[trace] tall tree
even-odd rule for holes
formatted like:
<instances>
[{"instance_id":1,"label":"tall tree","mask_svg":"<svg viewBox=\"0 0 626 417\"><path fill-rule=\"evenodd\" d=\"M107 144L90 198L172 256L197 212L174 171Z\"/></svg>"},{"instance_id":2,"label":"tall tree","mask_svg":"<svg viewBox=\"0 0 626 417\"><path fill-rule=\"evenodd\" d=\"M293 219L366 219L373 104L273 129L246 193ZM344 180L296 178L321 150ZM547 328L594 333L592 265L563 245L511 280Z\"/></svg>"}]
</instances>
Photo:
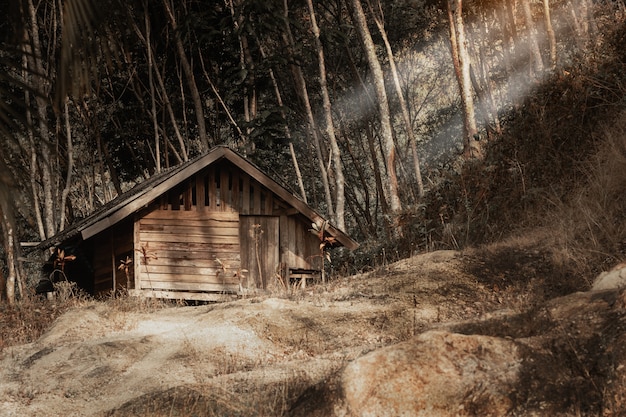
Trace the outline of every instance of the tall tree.
<instances>
[{"instance_id":1,"label":"tall tree","mask_svg":"<svg viewBox=\"0 0 626 417\"><path fill-rule=\"evenodd\" d=\"M25 20L28 24L24 26L24 53L26 57L27 67L26 73L30 75L28 83L32 86L34 93L26 93L34 95L33 105L35 106L35 111L38 140L33 141L37 168L36 172L40 172L39 184L41 185L41 197L33 197L42 203L42 217L45 235L41 238L52 237L57 231L54 193L54 161L51 152L53 146L49 126L48 113L50 109L49 100L50 87L49 68L45 66L40 36L43 32L40 29L37 11L32 0L28 0L23 3ZM50 13L56 13L55 6ZM52 61L47 61L48 65L52 65ZM34 192L39 194L39 187Z\"/></svg>"},{"instance_id":2,"label":"tall tree","mask_svg":"<svg viewBox=\"0 0 626 417\"><path fill-rule=\"evenodd\" d=\"M544 21L550 47L550 58L551 68L554 72L557 66L557 48L556 37L554 29L552 23L550 7L550 0L543 0L544 17Z\"/></svg>"},{"instance_id":3,"label":"tall tree","mask_svg":"<svg viewBox=\"0 0 626 417\"><path fill-rule=\"evenodd\" d=\"M371 74L377 99L377 104L381 127L381 133L387 165L387 187L389 195L389 201L392 212L397 215L401 211L402 207L401 201L399 196L398 181L396 170L396 149L393 137L393 132L391 122L391 118L385 85L385 80L382 68L377 56L375 45L368 27L366 17L363 9L360 0L350 0L347 2L351 16L363 47Z\"/></svg>"},{"instance_id":4,"label":"tall tree","mask_svg":"<svg viewBox=\"0 0 626 417\"><path fill-rule=\"evenodd\" d=\"M11 189L14 184L9 169L0 156L0 228L2 232L2 240L8 273L5 280L3 276L5 287L3 291L9 304L14 304L16 300L16 295L23 295L22 272L18 261L20 254L20 249L17 234L15 220L13 216L15 207L13 205L14 198L9 197L15 191Z\"/></svg>"},{"instance_id":5,"label":"tall tree","mask_svg":"<svg viewBox=\"0 0 626 417\"><path fill-rule=\"evenodd\" d=\"M377 0L379 14L375 11L370 2L371 13L373 16L385 46L396 93L398 98L405 129L408 136L409 143L411 150L413 160L414 172L416 179L418 190L418 196L421 198L424 194L424 188L417 148L416 144L417 140L412 124L407 103L404 97L392 47L389 41L384 24L384 17L382 13L382 8L379 0Z\"/></svg>"},{"instance_id":6,"label":"tall tree","mask_svg":"<svg viewBox=\"0 0 626 417\"><path fill-rule=\"evenodd\" d=\"M154 155L156 172L161 172L161 160L160 139L156 105L156 91L154 81L154 73L155 69L153 53L151 47L147 47L146 51L148 67L148 80L150 96L152 125L154 137L154 144L155 148ZM148 8L148 1L144 0L143 2L145 37L145 44L149 44L151 37L151 29L150 18ZM137 27L136 32L141 39L143 36L141 32Z\"/></svg>"},{"instance_id":7,"label":"tall tree","mask_svg":"<svg viewBox=\"0 0 626 417\"><path fill-rule=\"evenodd\" d=\"M243 88L243 111L244 119L248 127L246 131L246 137L251 138L252 121L257 117L257 102L256 69L256 65L253 59L246 30L244 27L244 17L243 10L246 2L241 0L225 0L230 10L235 34L238 39L240 51L240 72L244 81L242 84ZM254 150L254 143L250 141L245 145Z\"/></svg>"},{"instance_id":8,"label":"tall tree","mask_svg":"<svg viewBox=\"0 0 626 417\"><path fill-rule=\"evenodd\" d=\"M333 120L330 98L327 84L325 59L322 44L320 40L320 31L317 22L312 0L307 0L308 9L314 38L318 61L320 86L322 97L326 131L330 143L331 155L334 167L335 185L335 193L336 197L335 204L335 221L338 228L345 231L345 181L340 153Z\"/></svg>"},{"instance_id":9,"label":"tall tree","mask_svg":"<svg viewBox=\"0 0 626 417\"><path fill-rule=\"evenodd\" d=\"M196 117L199 138L202 147L201 151L206 152L212 144L207 135L206 126L204 115L204 110L199 90L197 86L194 73L186 53L177 19L172 5L169 0L163 0L164 8L170 24L172 28L172 32L181 67L182 67L194 105L194 110Z\"/></svg>"},{"instance_id":10,"label":"tall tree","mask_svg":"<svg viewBox=\"0 0 626 417\"><path fill-rule=\"evenodd\" d=\"M334 208L331 190L327 172L322 154L322 144L319 137L317 124L315 118L309 97L306 81L301 66L297 64L297 59L294 52L295 42L292 32L290 22L288 1L284 0L283 5L283 14L285 29L283 36L284 43L287 49L291 60L290 65L297 94L304 107L308 124L309 135L313 140L317 158L317 161L324 190L325 201L327 208L327 213L334 218Z\"/></svg>"},{"instance_id":11,"label":"tall tree","mask_svg":"<svg viewBox=\"0 0 626 417\"><path fill-rule=\"evenodd\" d=\"M530 3L530 0L521 0L526 26L527 38L528 44L531 54L532 69L535 77L540 77L544 70L544 66L539 43L537 31L532 14Z\"/></svg>"},{"instance_id":12,"label":"tall tree","mask_svg":"<svg viewBox=\"0 0 626 417\"><path fill-rule=\"evenodd\" d=\"M293 165L301 196L304 202L307 203L307 196L300 168L293 144L293 137L287 119L287 115L278 82L273 69L270 67L268 71L274 90L275 97L280 110L281 116L284 122L284 128L285 136L289 142L288 144ZM263 59L267 58L263 47L257 38L258 47Z\"/></svg>"},{"instance_id":13,"label":"tall tree","mask_svg":"<svg viewBox=\"0 0 626 417\"><path fill-rule=\"evenodd\" d=\"M482 157L482 151L477 140L477 127L476 123L474 101L471 81L470 60L463 16L462 0L447 0L447 7L452 58L456 76L459 86L463 110L464 130L464 153L466 157L471 158Z\"/></svg>"}]
</instances>

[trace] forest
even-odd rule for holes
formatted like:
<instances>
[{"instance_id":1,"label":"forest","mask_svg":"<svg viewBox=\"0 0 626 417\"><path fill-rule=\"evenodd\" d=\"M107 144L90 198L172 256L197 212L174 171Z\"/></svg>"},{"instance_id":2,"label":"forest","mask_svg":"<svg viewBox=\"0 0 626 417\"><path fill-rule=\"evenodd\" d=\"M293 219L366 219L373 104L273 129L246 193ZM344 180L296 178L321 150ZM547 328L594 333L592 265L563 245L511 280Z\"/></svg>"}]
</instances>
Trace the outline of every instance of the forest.
<instances>
[{"instance_id":1,"label":"forest","mask_svg":"<svg viewBox=\"0 0 626 417\"><path fill-rule=\"evenodd\" d=\"M29 244L44 241L147 178L224 144L240 152L362 244L360 251L336 260L346 273L383 258L396 258L439 248L459 248L497 238L525 224L539 221L524 214L541 205L558 205L585 174L577 162L591 155L596 131L625 108L624 48L626 7L623 1L550 0L446 0L275 0L131 0L13 0L0 4L5 19L0 25L0 197L2 302L16 303L38 279L32 265L23 261ZM626 251L626 243L616 239L615 248Z\"/></svg>"}]
</instances>

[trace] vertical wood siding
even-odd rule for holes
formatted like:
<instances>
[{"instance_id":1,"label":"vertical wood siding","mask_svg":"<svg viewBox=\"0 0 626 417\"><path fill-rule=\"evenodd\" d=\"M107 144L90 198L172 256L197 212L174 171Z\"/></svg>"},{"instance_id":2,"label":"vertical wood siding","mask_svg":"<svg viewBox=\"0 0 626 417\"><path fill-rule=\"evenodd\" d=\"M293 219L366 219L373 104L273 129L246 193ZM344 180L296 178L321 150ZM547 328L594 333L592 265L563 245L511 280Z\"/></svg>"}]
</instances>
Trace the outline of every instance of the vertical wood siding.
<instances>
[{"instance_id":1,"label":"vertical wood siding","mask_svg":"<svg viewBox=\"0 0 626 417\"><path fill-rule=\"evenodd\" d=\"M241 215L240 220L241 264L246 271L245 275L247 280L246 283L248 287L267 288L267 285L274 279L276 274L280 272L279 233L279 217Z\"/></svg>"},{"instance_id":2,"label":"vertical wood siding","mask_svg":"<svg viewBox=\"0 0 626 417\"><path fill-rule=\"evenodd\" d=\"M126 282L127 278L124 271L117 269L121 262L126 259L127 256L133 259L133 249L132 220L127 220L102 233L95 236L91 239L91 246L93 251L92 266L94 273L94 294L101 294L113 290L117 290L122 288L126 288ZM132 264L129 273L128 280L131 287L134 280Z\"/></svg>"}]
</instances>

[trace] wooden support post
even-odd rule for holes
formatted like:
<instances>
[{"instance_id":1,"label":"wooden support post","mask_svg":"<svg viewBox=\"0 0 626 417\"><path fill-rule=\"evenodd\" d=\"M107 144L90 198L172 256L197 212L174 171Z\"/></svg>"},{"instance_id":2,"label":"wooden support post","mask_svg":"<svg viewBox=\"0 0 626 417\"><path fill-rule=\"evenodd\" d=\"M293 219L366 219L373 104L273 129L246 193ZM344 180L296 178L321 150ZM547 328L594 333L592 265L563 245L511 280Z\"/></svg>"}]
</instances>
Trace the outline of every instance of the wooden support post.
<instances>
[{"instance_id":1,"label":"wooden support post","mask_svg":"<svg viewBox=\"0 0 626 417\"><path fill-rule=\"evenodd\" d=\"M196 174L196 181L195 185L196 191L196 206L197 210L203 210L205 206L205 198L204 179L204 175L201 171L201 173Z\"/></svg>"},{"instance_id":2,"label":"wooden support post","mask_svg":"<svg viewBox=\"0 0 626 417\"><path fill-rule=\"evenodd\" d=\"M229 171L223 167L222 167L220 171L220 184L221 206L221 211L231 211L230 193L229 186Z\"/></svg>"},{"instance_id":3,"label":"wooden support post","mask_svg":"<svg viewBox=\"0 0 626 417\"><path fill-rule=\"evenodd\" d=\"M209 206L210 210L213 211L217 210L217 192L215 172L213 167L211 167L208 174Z\"/></svg>"},{"instance_id":4,"label":"wooden support post","mask_svg":"<svg viewBox=\"0 0 626 417\"><path fill-rule=\"evenodd\" d=\"M242 202L241 213L245 215L250 214L250 178L247 174L243 176L242 193Z\"/></svg>"},{"instance_id":5,"label":"wooden support post","mask_svg":"<svg viewBox=\"0 0 626 417\"><path fill-rule=\"evenodd\" d=\"M112 287L114 293L117 289L117 272L115 255L115 251L114 238L113 233L109 231L108 233L109 235L109 247L111 259L112 271Z\"/></svg>"},{"instance_id":6,"label":"wooden support post","mask_svg":"<svg viewBox=\"0 0 626 417\"><path fill-rule=\"evenodd\" d=\"M192 206L192 182L188 180L184 187L183 196L184 211L190 211Z\"/></svg>"},{"instance_id":7,"label":"wooden support post","mask_svg":"<svg viewBox=\"0 0 626 417\"><path fill-rule=\"evenodd\" d=\"M140 221L139 217L135 216L134 222L133 233L133 252L132 254L134 274L134 289L140 289L141 287L140 282L141 278L140 273L141 261L141 257L140 226Z\"/></svg>"},{"instance_id":8,"label":"wooden support post","mask_svg":"<svg viewBox=\"0 0 626 417\"><path fill-rule=\"evenodd\" d=\"M231 182L232 180L231 195L231 207L232 211L239 212L240 210L240 199L239 176L238 174L239 170L235 170L232 174Z\"/></svg>"},{"instance_id":9,"label":"wooden support post","mask_svg":"<svg viewBox=\"0 0 626 417\"><path fill-rule=\"evenodd\" d=\"M254 191L253 198L253 206L251 209L251 214L257 214L257 215L261 214L261 187L255 180L254 184L253 193Z\"/></svg>"}]
</instances>

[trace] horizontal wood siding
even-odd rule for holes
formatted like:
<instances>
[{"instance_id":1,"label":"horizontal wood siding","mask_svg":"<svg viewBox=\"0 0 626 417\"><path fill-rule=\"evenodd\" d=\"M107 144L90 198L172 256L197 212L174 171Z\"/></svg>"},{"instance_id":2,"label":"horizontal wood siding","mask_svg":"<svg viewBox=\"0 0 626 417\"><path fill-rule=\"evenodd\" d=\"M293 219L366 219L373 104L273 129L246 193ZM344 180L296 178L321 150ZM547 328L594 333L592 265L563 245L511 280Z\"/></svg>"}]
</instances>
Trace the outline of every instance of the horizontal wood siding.
<instances>
[{"instance_id":1,"label":"horizontal wood siding","mask_svg":"<svg viewBox=\"0 0 626 417\"><path fill-rule=\"evenodd\" d=\"M311 223L295 209L258 181L228 161L219 161L202 170L182 184L170 191L165 199L169 204L165 205L157 220L148 218L142 220L142 236L153 245L160 243L167 243L182 251L185 245L207 245L213 249L195 248L201 252L225 254L230 250L239 252L239 245L242 241L237 235L237 226L229 227L224 225L220 214L229 215L236 213L242 216L280 216L280 224L276 247L280 247L279 260L283 267L307 269L321 269L321 261L319 255L319 242L316 236L308 231ZM248 259L253 252L247 245L241 252L243 270L254 263ZM256 278L261 286L270 275L270 267L263 262L263 277L252 277L250 271L247 278ZM171 234L185 235L184 242L171 242ZM274 260L275 252L273 248L271 253L260 254L262 258ZM247 236L247 226L243 226L240 236ZM185 220L184 224L179 220L181 212L185 212ZM161 272L154 269L153 273Z\"/></svg>"},{"instance_id":2,"label":"horizontal wood siding","mask_svg":"<svg viewBox=\"0 0 626 417\"><path fill-rule=\"evenodd\" d=\"M135 233L135 259L136 288L141 291L190 292L220 292L256 285L263 288L282 267L309 269L319 269L319 243L316 236L310 233L308 220L257 180L228 161L215 162L171 189L138 217ZM260 224L264 233L260 236L257 261L257 248L249 234L253 224Z\"/></svg>"},{"instance_id":3,"label":"horizontal wood siding","mask_svg":"<svg viewBox=\"0 0 626 417\"><path fill-rule=\"evenodd\" d=\"M191 300L196 300L216 302L220 302L229 301L237 298L237 294L233 294L218 292L201 292L164 291L141 290L132 290L128 293L133 296L139 296L155 298L170 299L174 299L178 300L182 299Z\"/></svg>"},{"instance_id":4,"label":"horizontal wood siding","mask_svg":"<svg viewBox=\"0 0 626 417\"><path fill-rule=\"evenodd\" d=\"M213 212L206 210L164 210L156 209L138 220L138 250L140 254L136 270L140 277L138 281L140 289L179 291L232 291L238 289L240 262L238 212ZM222 206L216 202L216 207Z\"/></svg>"}]
</instances>

